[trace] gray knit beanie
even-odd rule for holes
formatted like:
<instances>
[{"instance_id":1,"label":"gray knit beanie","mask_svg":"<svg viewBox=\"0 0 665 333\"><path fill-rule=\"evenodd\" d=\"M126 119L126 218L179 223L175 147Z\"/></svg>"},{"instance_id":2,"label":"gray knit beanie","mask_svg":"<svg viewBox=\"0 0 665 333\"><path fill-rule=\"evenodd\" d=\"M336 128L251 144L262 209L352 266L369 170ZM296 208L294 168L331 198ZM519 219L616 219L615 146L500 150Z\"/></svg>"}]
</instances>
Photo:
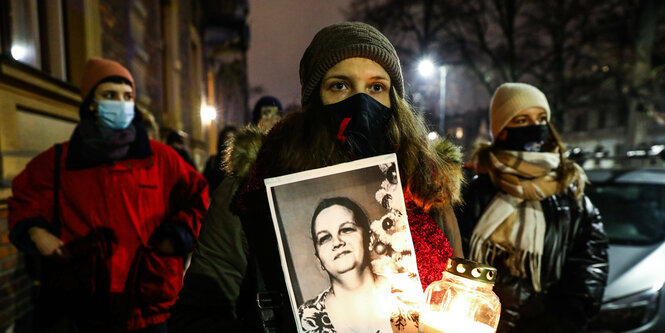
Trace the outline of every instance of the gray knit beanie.
<instances>
[{"instance_id":1,"label":"gray knit beanie","mask_svg":"<svg viewBox=\"0 0 665 333\"><path fill-rule=\"evenodd\" d=\"M317 33L303 55L300 63L301 101L302 105L306 105L328 70L344 59L355 57L367 58L381 65L390 76L392 85L400 97L404 97L404 87L400 63L395 49L388 39L374 27L361 22L342 22L325 27Z\"/></svg>"}]
</instances>

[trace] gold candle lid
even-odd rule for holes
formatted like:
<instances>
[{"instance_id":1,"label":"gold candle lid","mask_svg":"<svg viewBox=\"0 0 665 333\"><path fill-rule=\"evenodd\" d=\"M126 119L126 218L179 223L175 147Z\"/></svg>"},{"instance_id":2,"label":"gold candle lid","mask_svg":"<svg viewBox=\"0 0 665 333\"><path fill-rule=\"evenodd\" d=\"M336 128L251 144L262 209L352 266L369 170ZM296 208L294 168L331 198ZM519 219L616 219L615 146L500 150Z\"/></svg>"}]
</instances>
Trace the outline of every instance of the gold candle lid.
<instances>
[{"instance_id":1,"label":"gold candle lid","mask_svg":"<svg viewBox=\"0 0 665 333\"><path fill-rule=\"evenodd\" d=\"M474 281L478 281L486 283L494 284L496 279L497 269L493 267L469 260L457 257L452 257L448 259L446 271L452 274L466 278Z\"/></svg>"}]
</instances>

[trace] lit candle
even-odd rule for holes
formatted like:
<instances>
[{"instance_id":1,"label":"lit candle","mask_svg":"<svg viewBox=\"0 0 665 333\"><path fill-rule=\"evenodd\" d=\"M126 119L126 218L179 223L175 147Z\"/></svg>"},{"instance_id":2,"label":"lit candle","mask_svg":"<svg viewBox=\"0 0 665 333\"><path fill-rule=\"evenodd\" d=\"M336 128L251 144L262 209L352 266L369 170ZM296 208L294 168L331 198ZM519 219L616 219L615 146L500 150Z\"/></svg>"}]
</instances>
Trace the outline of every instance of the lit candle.
<instances>
[{"instance_id":1,"label":"lit candle","mask_svg":"<svg viewBox=\"0 0 665 333\"><path fill-rule=\"evenodd\" d=\"M442 275L442 279L429 285L426 291L426 301L420 312L420 326L424 333L494 333L498 324L501 306L498 298L492 289L496 272L495 268L460 258L451 258L446 269Z\"/></svg>"},{"instance_id":2,"label":"lit candle","mask_svg":"<svg viewBox=\"0 0 665 333\"><path fill-rule=\"evenodd\" d=\"M423 328L423 333L493 333L496 331L491 327L486 325L472 320L463 316L457 316L444 312L428 311L421 314L421 325Z\"/></svg>"}]
</instances>

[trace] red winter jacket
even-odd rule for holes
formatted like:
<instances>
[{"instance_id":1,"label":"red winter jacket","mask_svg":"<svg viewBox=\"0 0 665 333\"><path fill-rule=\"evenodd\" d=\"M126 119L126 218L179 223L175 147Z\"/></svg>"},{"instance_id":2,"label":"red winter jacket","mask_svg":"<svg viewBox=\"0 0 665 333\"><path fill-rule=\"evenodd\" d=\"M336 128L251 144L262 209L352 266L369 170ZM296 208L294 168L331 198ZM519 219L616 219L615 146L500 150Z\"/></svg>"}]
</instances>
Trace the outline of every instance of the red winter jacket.
<instances>
[{"instance_id":1,"label":"red winter jacket","mask_svg":"<svg viewBox=\"0 0 665 333\"><path fill-rule=\"evenodd\" d=\"M149 249L149 240L157 228L185 231L190 242L198 237L201 221L208 207L208 192L207 183L201 175L183 161L175 151L166 145L151 140L144 146L146 153L140 158L130 158L111 164L104 164L83 168L68 168L65 161L71 142L63 143L61 156L59 201L60 231L54 231L51 224L54 212L53 196L55 148L51 148L34 158L12 182L13 195L9 200L9 225L15 240L26 239L28 229L33 226L41 226L60 236L61 240L67 244L75 240L90 239L90 235L99 230L112 230L110 253L101 260L106 266L108 276L90 275L105 282L104 287L99 287L98 281L85 281L97 286L96 292L108 293L108 304L104 304L100 309L108 308L120 330L132 330L166 321L169 315L168 309L175 301L182 284L183 268L182 257L158 255ZM12 241L20 248L19 241Z\"/></svg>"}]
</instances>

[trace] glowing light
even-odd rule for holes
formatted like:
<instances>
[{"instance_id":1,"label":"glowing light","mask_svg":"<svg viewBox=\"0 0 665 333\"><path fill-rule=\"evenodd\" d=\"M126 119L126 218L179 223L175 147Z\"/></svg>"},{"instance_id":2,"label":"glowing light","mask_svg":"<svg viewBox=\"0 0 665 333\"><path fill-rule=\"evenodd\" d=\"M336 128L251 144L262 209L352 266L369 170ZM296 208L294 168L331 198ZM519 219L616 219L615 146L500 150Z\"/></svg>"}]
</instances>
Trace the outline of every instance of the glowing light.
<instances>
[{"instance_id":1,"label":"glowing light","mask_svg":"<svg viewBox=\"0 0 665 333\"><path fill-rule=\"evenodd\" d=\"M428 136L428 140L432 141L437 139L438 137L439 139L439 134L437 132L433 131L431 132L429 132L427 138Z\"/></svg>"},{"instance_id":2,"label":"glowing light","mask_svg":"<svg viewBox=\"0 0 665 333\"><path fill-rule=\"evenodd\" d=\"M472 320L468 318L450 313L443 313L431 311L426 311L421 314L424 333L493 333L496 331L491 327L486 325Z\"/></svg>"},{"instance_id":3,"label":"glowing light","mask_svg":"<svg viewBox=\"0 0 665 333\"><path fill-rule=\"evenodd\" d=\"M211 121L215 119L216 119L217 113L216 109L212 106L207 105L203 105L201 108L201 119L204 121Z\"/></svg>"},{"instance_id":4,"label":"glowing light","mask_svg":"<svg viewBox=\"0 0 665 333\"><path fill-rule=\"evenodd\" d=\"M21 60L26 56L27 52L26 48L22 46L18 45L13 45L11 49L11 54L13 58L17 60Z\"/></svg>"},{"instance_id":5,"label":"glowing light","mask_svg":"<svg viewBox=\"0 0 665 333\"><path fill-rule=\"evenodd\" d=\"M498 325L501 305L499 299L492 290L494 274L494 268L458 258L453 258L448 260L448 267L443 273L441 280L434 282L427 287L426 294L426 301L420 313L421 322L425 333L494 333Z\"/></svg>"},{"instance_id":6,"label":"glowing light","mask_svg":"<svg viewBox=\"0 0 665 333\"><path fill-rule=\"evenodd\" d=\"M424 77L428 77L432 75L434 73L435 69L434 63L430 60L428 59L424 59L419 62L418 66L418 70L420 74Z\"/></svg>"},{"instance_id":7,"label":"glowing light","mask_svg":"<svg viewBox=\"0 0 665 333\"><path fill-rule=\"evenodd\" d=\"M659 154L665 150L665 145L652 145L648 154L654 156Z\"/></svg>"},{"instance_id":8,"label":"glowing light","mask_svg":"<svg viewBox=\"0 0 665 333\"><path fill-rule=\"evenodd\" d=\"M627 154L628 157L643 157L647 155L647 151L643 150L635 150L631 151L628 151Z\"/></svg>"},{"instance_id":9,"label":"glowing light","mask_svg":"<svg viewBox=\"0 0 665 333\"><path fill-rule=\"evenodd\" d=\"M456 129L455 136L457 139L461 139L463 136L463 128L461 127L457 127Z\"/></svg>"}]
</instances>

